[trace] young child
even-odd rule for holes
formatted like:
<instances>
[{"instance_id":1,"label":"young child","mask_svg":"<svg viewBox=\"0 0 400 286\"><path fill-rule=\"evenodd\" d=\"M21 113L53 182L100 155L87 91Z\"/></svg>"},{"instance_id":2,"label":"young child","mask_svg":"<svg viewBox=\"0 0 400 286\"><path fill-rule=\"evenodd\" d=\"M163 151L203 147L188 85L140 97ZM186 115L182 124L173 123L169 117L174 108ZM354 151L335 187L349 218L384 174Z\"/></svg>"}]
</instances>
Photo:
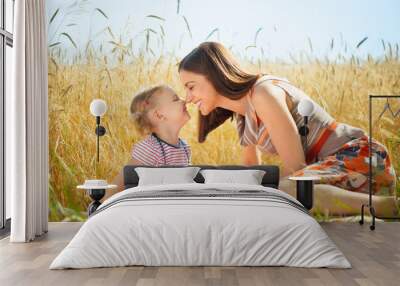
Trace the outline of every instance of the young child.
<instances>
[{"instance_id":1,"label":"young child","mask_svg":"<svg viewBox=\"0 0 400 286\"><path fill-rule=\"evenodd\" d=\"M189 120L190 116L187 110L185 101L180 99L174 91L169 87L165 85L160 85L147 89L137 94L133 99L130 108L131 115L138 129L143 135L147 135L144 139L135 144L132 149L131 154L133 160L131 163L135 164L156 166L167 165L179 165L186 166L191 164L191 151L189 146L184 139L179 138L179 133L181 129Z\"/></svg>"},{"instance_id":2,"label":"young child","mask_svg":"<svg viewBox=\"0 0 400 286\"><path fill-rule=\"evenodd\" d=\"M190 147L185 140L179 138L179 133L181 129L189 120L190 116L187 110L185 101L180 99L174 91L169 87L165 85L160 85L147 89L135 95L131 103L130 109L130 113L139 131L147 137L133 145L131 152L131 159L125 164L132 165L148 165L152 166L171 165L179 165L186 166L191 164L191 151ZM115 178L112 183L119 187L108 191L101 202L114 194L123 190L123 168Z\"/></svg>"}]
</instances>

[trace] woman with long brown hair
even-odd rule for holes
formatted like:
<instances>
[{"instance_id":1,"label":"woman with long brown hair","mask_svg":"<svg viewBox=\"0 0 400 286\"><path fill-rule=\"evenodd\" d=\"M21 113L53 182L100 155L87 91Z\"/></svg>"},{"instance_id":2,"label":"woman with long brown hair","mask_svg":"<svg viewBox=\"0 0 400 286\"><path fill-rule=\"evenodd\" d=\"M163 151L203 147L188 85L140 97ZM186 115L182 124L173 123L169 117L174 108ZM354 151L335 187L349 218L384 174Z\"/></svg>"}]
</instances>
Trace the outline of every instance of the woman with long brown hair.
<instances>
[{"instance_id":1,"label":"woman with long brown hair","mask_svg":"<svg viewBox=\"0 0 400 286\"><path fill-rule=\"evenodd\" d=\"M187 92L186 102L195 103L199 111L199 142L204 142L210 132L225 122L228 118L235 119L240 143L243 149L242 162L246 165L255 165L261 163L256 149L266 153L278 154L283 163L280 188L294 196L294 182L287 181L287 176L317 175L322 179L315 185L316 203L314 209L322 208L336 214L348 214L359 213L361 204L368 202L368 163L365 159L368 153L368 137L362 129L337 121L300 89L284 78L265 74L255 74L245 70L227 49L221 44L214 42L206 42L201 44L184 57L179 65L179 77ZM373 139L373 154L377 161L374 167L375 178L373 194L383 194L391 196L374 196L376 211L381 214L390 214L397 211L394 194L396 178L386 147ZM314 107L314 112L309 118L309 134L306 142L302 142L298 129L304 124L304 119L297 110L299 102L304 99L311 101ZM334 203L339 198L344 205Z\"/></svg>"}]
</instances>

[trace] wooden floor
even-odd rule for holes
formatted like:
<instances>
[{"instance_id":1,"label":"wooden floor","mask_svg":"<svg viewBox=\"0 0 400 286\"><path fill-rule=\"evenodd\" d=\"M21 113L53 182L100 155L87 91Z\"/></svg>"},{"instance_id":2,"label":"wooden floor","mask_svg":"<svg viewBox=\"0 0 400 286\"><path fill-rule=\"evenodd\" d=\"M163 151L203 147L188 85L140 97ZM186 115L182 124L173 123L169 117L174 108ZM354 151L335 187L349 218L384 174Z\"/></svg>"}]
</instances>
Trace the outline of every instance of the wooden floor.
<instances>
[{"instance_id":1,"label":"wooden floor","mask_svg":"<svg viewBox=\"0 0 400 286\"><path fill-rule=\"evenodd\" d=\"M78 270L48 270L49 265L55 257L66 245L80 227L82 223L49 223L49 233L31 243L9 243L9 238L1 239L0 244L0 286L17 285L66 285L70 286L81 285L165 285L169 286L192 285L290 285L400 285L400 222L378 223L375 231L370 231L368 225L361 226L356 223L322 223L323 228L343 252L352 264L353 269L314 269L283 267L131 267L105 268Z\"/></svg>"}]
</instances>

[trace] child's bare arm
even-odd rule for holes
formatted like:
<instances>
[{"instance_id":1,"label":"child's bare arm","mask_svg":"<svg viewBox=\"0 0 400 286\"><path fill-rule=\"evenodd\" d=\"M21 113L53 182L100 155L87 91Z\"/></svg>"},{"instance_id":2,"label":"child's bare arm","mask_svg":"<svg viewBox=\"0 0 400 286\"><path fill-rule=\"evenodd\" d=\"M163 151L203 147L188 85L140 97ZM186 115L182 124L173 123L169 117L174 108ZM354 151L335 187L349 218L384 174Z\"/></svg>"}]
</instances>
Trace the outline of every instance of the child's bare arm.
<instances>
[{"instance_id":1,"label":"child's bare arm","mask_svg":"<svg viewBox=\"0 0 400 286\"><path fill-rule=\"evenodd\" d=\"M120 172L116 175L111 183L117 185L117 188L108 190L105 195L101 201L102 202L103 202L109 197L115 194L124 190L124 185L123 168L121 168ZM131 159L124 165L143 165L143 163L135 159Z\"/></svg>"},{"instance_id":2,"label":"child's bare arm","mask_svg":"<svg viewBox=\"0 0 400 286\"><path fill-rule=\"evenodd\" d=\"M242 164L247 166L254 165L259 165L260 163L260 159L255 145L250 145L242 147Z\"/></svg>"}]
</instances>

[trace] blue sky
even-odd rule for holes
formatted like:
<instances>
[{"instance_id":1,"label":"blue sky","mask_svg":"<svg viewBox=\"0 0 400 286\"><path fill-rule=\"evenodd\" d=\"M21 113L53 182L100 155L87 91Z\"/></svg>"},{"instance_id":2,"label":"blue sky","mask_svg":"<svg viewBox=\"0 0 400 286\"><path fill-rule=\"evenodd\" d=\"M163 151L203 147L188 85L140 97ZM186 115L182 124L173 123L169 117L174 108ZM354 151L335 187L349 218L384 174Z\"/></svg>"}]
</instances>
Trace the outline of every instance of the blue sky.
<instances>
[{"instance_id":1,"label":"blue sky","mask_svg":"<svg viewBox=\"0 0 400 286\"><path fill-rule=\"evenodd\" d=\"M48 19L60 7L60 11L49 28L49 43L59 41L73 54L74 50L68 39L58 34L67 31L82 50L90 37L96 46L111 39L109 33L103 33L94 37L97 33L109 25L116 36L123 33L125 42L132 38L135 47L144 47L145 35L140 32L147 27L161 34L160 24L162 24L165 32L165 51L173 51L179 56L183 56L198 44L205 40L212 30L219 28L209 39L220 41L238 53L252 57L260 57L262 47L265 57L272 59L288 59L290 54L297 54L303 51L310 51L309 38L312 44L314 57L343 53L347 44L347 53L364 56L368 53L375 57L383 56L382 39L393 44L400 43L400 1L394 0L337 0L333 1L313 0L266 0L262 1L204 0L200 1L188 0L181 0L179 15L177 12L177 0L136 1L130 0L102 0L82 1L80 12L64 16L68 10L67 6L77 1L47 0ZM150 39L152 48L157 50L157 36L150 33ZM257 48L245 48L254 44L255 34L261 28L256 41ZM358 50L355 46L365 37L369 38ZM166 21L145 17L150 14L162 17ZM192 37L190 37L183 16L185 16L190 26ZM107 19L94 8L98 8L108 15ZM51 37L58 26L57 37ZM334 48L330 52L330 45L333 38ZM77 25L65 26L72 23Z\"/></svg>"}]
</instances>

